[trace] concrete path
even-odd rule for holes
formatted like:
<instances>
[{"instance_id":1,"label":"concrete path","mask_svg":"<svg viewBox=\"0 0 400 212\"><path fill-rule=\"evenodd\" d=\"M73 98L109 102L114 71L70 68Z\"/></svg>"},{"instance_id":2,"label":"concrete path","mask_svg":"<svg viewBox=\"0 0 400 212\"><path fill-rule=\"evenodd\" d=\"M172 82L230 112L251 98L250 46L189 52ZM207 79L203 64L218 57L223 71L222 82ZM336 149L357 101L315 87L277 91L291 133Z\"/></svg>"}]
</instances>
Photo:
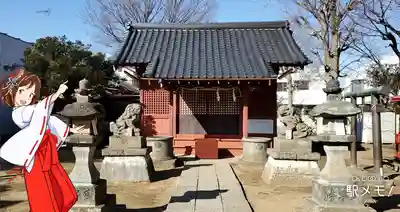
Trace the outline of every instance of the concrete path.
<instances>
[{"instance_id":1,"label":"concrete path","mask_svg":"<svg viewBox=\"0 0 400 212\"><path fill-rule=\"evenodd\" d=\"M185 169L180 176L176 191L172 196L167 208L166 212L251 212L252 211L244 195L239 183L234 174L229 164L229 160L204 160L188 162L185 163Z\"/></svg>"}]
</instances>

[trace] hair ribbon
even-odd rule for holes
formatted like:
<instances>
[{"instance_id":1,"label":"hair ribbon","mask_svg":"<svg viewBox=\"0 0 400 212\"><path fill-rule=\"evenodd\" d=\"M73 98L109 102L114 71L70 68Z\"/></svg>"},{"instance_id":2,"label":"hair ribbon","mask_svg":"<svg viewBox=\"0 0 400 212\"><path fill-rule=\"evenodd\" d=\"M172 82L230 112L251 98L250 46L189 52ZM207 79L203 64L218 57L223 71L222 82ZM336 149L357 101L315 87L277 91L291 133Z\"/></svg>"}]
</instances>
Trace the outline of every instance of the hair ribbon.
<instances>
[{"instance_id":1,"label":"hair ribbon","mask_svg":"<svg viewBox=\"0 0 400 212\"><path fill-rule=\"evenodd\" d=\"M18 71L16 75L12 74L9 75L8 80L5 85L4 89L8 89L8 90L7 94L11 92L13 88L17 87L18 85L17 80L18 82L18 80L21 76L23 73L22 71Z\"/></svg>"}]
</instances>

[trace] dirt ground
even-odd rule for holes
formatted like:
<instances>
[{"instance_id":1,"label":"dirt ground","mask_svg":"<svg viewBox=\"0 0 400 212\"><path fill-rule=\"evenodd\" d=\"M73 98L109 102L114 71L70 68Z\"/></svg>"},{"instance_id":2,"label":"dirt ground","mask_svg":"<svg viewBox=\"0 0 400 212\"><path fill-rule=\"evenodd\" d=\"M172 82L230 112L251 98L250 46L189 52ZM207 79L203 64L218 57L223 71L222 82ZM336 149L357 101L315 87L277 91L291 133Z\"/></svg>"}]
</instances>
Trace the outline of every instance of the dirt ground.
<instances>
[{"instance_id":1,"label":"dirt ground","mask_svg":"<svg viewBox=\"0 0 400 212\"><path fill-rule=\"evenodd\" d=\"M116 194L117 205L126 205L127 211L148 211L146 210L162 207L168 203L172 192L173 192L176 186L177 180L181 172L180 168L170 169L170 164L156 164L155 165L156 172L154 182L148 183L108 183L108 194ZM29 211L23 178L22 177L18 177L10 183L7 183L11 176L5 171L0 171L0 212L25 212ZM60 150L60 160L68 173L73 169L73 159L71 159L72 152L66 150L64 151ZM101 159L97 159L95 163L96 166L99 170L101 163Z\"/></svg>"},{"instance_id":2,"label":"dirt ground","mask_svg":"<svg viewBox=\"0 0 400 212\"><path fill-rule=\"evenodd\" d=\"M279 186L266 185L262 180L261 177L262 170L246 171L240 169L236 164L231 164L244 189L248 200L253 208L255 212L264 212L267 208L268 211L291 212L296 211L296 208L301 208L307 203L307 199L311 197L311 187L299 187L295 185ZM377 199L376 203L370 206L378 211L387 212L400 212L400 185L395 179L395 183L399 185L393 188L392 197L378 200ZM373 164L372 155L372 145L365 145L365 151L358 151L358 161L359 167L368 167ZM391 159L394 151L393 146L389 145L388 146L384 146L383 153L384 158ZM385 173L393 173L392 177L397 175L395 171L388 166L385 166ZM373 171L373 169L367 169L367 171Z\"/></svg>"}]
</instances>

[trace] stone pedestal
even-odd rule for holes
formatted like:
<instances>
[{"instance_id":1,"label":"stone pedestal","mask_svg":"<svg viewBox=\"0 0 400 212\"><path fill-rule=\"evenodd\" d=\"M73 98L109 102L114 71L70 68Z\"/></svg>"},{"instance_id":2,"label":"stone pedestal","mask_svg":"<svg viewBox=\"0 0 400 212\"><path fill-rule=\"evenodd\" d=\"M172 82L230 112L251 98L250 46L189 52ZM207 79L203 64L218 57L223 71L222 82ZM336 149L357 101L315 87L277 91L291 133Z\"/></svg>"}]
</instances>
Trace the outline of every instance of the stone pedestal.
<instances>
[{"instance_id":1,"label":"stone pedestal","mask_svg":"<svg viewBox=\"0 0 400 212\"><path fill-rule=\"evenodd\" d=\"M151 175L154 171L154 168L152 160L149 154L151 150L147 147L145 138L141 136L110 136L110 146L102 150L102 154L104 157L101 167L100 176L104 179L114 182L119 182L123 181L136 182L151 181Z\"/></svg>"},{"instance_id":2,"label":"stone pedestal","mask_svg":"<svg viewBox=\"0 0 400 212\"><path fill-rule=\"evenodd\" d=\"M352 182L352 175L350 171L347 167L345 163L345 157L348 153L348 147L345 143L343 146L336 146L324 145L324 150L326 154L326 162L324 168L321 170L319 178L330 182L339 182L348 184Z\"/></svg>"},{"instance_id":3,"label":"stone pedestal","mask_svg":"<svg viewBox=\"0 0 400 212\"><path fill-rule=\"evenodd\" d=\"M345 157L348 152L347 141L356 138L352 135L333 135L331 136L317 136L317 141L323 141L327 159L324 168L322 169L318 178L313 180L312 189L312 196L308 210L309 211L375 211L370 208L365 207L364 204L370 197L363 194L363 187L362 182L353 182L353 175L345 163ZM333 138L338 138L339 141L334 142Z\"/></svg>"},{"instance_id":4,"label":"stone pedestal","mask_svg":"<svg viewBox=\"0 0 400 212\"><path fill-rule=\"evenodd\" d=\"M74 167L69 176L72 182L77 183L88 183L86 182L94 183L98 181L100 177L99 172L96 168L93 160L96 147L94 146L73 146L72 149L73 152L76 160L75 161Z\"/></svg>"},{"instance_id":5,"label":"stone pedestal","mask_svg":"<svg viewBox=\"0 0 400 212\"><path fill-rule=\"evenodd\" d=\"M242 139L243 147L243 152L241 157L238 162L238 166L242 169L256 169L254 170L262 169L265 164L267 160L267 148L271 140L270 138L262 137L247 137Z\"/></svg>"},{"instance_id":6,"label":"stone pedestal","mask_svg":"<svg viewBox=\"0 0 400 212\"><path fill-rule=\"evenodd\" d=\"M320 154L312 152L311 148L312 140L304 138L302 139L297 139L275 138L275 148L267 150L269 157L262 174L262 178L265 183L277 185L282 184L286 185L307 186L311 186L312 182L312 179L319 175L320 170L317 162L320 158Z\"/></svg>"},{"instance_id":7,"label":"stone pedestal","mask_svg":"<svg viewBox=\"0 0 400 212\"><path fill-rule=\"evenodd\" d=\"M149 155L143 154L144 155L135 156L132 154L128 154L124 153L117 157L112 156L108 156L104 157L101 167L101 177L108 180L112 182L119 182L123 181L138 182L147 182L151 181L151 175L154 171L153 163Z\"/></svg>"},{"instance_id":8,"label":"stone pedestal","mask_svg":"<svg viewBox=\"0 0 400 212\"><path fill-rule=\"evenodd\" d=\"M150 155L153 161L163 161L170 160L174 158L175 158L173 150L173 137L169 136L149 136L151 137L146 137L147 143L147 145L151 147L152 149Z\"/></svg>"},{"instance_id":9,"label":"stone pedestal","mask_svg":"<svg viewBox=\"0 0 400 212\"><path fill-rule=\"evenodd\" d=\"M96 136L74 134L67 138L67 142L73 146L72 148L75 158L75 165L69 176L76 190L78 197L78 199L76 203L69 212L104 212L113 211L116 204L115 196L107 196L107 182L99 178L99 173L94 164L93 160L96 142Z\"/></svg>"}]
</instances>

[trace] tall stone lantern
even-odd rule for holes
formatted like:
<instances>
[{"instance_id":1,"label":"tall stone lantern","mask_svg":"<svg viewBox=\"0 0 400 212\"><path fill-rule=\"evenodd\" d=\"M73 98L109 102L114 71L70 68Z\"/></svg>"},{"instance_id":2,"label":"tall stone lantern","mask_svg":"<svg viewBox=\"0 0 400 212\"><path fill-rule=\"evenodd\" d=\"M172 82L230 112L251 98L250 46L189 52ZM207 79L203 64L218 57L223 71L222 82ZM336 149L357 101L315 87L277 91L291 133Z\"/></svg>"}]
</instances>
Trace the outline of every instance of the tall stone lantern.
<instances>
[{"instance_id":1,"label":"tall stone lantern","mask_svg":"<svg viewBox=\"0 0 400 212\"><path fill-rule=\"evenodd\" d=\"M105 200L107 185L106 180L100 180L100 175L94 164L94 155L96 147L102 140L102 134L103 118L105 113L101 104L91 102L89 94L88 83L86 79L79 81L79 89L75 89L76 102L66 105L62 111L59 114L69 119L68 121L71 127L70 131L72 134L66 139L67 144L72 146L72 150L75 157L75 165L69 176L78 194L78 201L70 211L104 211L106 206Z\"/></svg>"},{"instance_id":2,"label":"tall stone lantern","mask_svg":"<svg viewBox=\"0 0 400 212\"><path fill-rule=\"evenodd\" d=\"M348 153L348 145L355 140L355 136L346 130L347 118L361 113L361 110L353 104L342 100L340 84L337 79L331 79L323 90L327 95L327 99L325 103L315 106L309 113L310 116L317 117L321 117L323 122L322 126L317 126L323 128L318 130L319 134L311 139L315 142L321 142L326 153L326 164L320 172L320 175L313 180L311 206L307 211L355 211L359 212L364 211L371 211L371 209L364 207L364 202L369 198L365 195L357 195L362 193L362 182L358 182L354 181L354 172L345 164L345 158Z\"/></svg>"}]
</instances>

